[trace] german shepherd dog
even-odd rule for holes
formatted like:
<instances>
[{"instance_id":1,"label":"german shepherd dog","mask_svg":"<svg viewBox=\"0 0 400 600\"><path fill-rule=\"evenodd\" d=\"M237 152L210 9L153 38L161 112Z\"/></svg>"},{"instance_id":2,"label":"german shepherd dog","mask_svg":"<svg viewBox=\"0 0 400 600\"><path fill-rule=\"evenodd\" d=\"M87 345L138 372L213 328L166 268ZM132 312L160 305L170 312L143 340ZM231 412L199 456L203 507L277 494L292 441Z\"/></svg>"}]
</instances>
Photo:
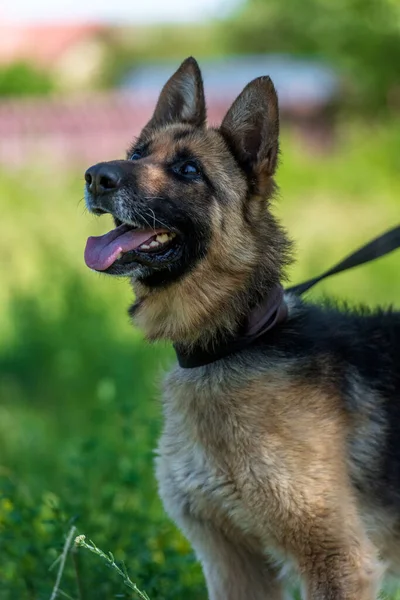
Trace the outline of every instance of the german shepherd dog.
<instances>
[{"instance_id":1,"label":"german shepherd dog","mask_svg":"<svg viewBox=\"0 0 400 600\"><path fill-rule=\"evenodd\" d=\"M285 295L289 315L282 323L243 350L194 369L175 366L165 379L163 405L165 421L156 459L156 472L164 507L190 541L203 567L210 600L276 600L283 597L282 580L293 571L300 579L304 596L313 600L371 600L377 595L383 574L400 568L400 313L388 311L352 311L306 302L291 293ZM270 78L262 76L248 84L232 105L219 128L208 128L202 78L196 60L188 58L164 86L152 117L125 158L92 166L85 174L87 207L95 214L111 213L117 227L105 235L87 240L86 263L91 269L131 279L136 300L130 311L134 323L143 330L149 340L171 340L180 351L211 347L214 340L236 335L245 317L282 281L291 256L291 244L270 210L278 152L279 118L277 96Z\"/></svg>"}]
</instances>

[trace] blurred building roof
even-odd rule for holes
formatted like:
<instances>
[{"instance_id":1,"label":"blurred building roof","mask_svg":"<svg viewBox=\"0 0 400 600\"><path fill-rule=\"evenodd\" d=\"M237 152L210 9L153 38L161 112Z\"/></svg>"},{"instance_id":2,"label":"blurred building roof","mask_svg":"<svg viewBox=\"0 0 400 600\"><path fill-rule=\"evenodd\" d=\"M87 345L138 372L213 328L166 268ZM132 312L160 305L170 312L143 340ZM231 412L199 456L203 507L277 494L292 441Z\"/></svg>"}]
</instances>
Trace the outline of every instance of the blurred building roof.
<instances>
[{"instance_id":1,"label":"blurred building roof","mask_svg":"<svg viewBox=\"0 0 400 600\"><path fill-rule=\"evenodd\" d=\"M283 110L297 110L302 106L313 106L318 107L328 104L339 95L339 79L336 73L327 65L310 59L303 59L282 55L256 55L201 61L200 65L204 81L206 97L215 100L232 99L238 95L245 85L253 79L262 75L269 75L273 81L279 95L280 105ZM145 64L132 70L121 82L121 88L133 91L136 96L157 97L163 85L176 69L178 64L169 62Z\"/></svg>"},{"instance_id":2,"label":"blurred building roof","mask_svg":"<svg viewBox=\"0 0 400 600\"><path fill-rule=\"evenodd\" d=\"M61 59L65 53L69 52L73 47L98 34L104 27L100 25L80 23L72 24L15 24L2 22L0 26L0 64L5 64L17 61L29 61L41 67L51 67Z\"/></svg>"}]
</instances>

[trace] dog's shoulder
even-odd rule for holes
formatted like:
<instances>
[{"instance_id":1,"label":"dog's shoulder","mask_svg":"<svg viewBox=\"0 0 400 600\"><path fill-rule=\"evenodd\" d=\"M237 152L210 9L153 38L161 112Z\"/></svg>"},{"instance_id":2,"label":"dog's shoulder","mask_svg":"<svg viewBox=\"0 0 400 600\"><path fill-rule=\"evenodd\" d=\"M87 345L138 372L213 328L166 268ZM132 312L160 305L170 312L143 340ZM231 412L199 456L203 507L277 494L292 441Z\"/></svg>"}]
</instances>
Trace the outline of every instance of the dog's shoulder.
<instances>
[{"instance_id":1,"label":"dog's shoulder","mask_svg":"<svg viewBox=\"0 0 400 600\"><path fill-rule=\"evenodd\" d=\"M371 308L364 306L353 307L327 300L319 304L306 302L291 295L286 298L289 306L289 318L285 323L265 337L253 348L253 352L258 352L260 364L266 356L289 359L294 366L298 365L303 371L308 363L311 375L321 379L325 373L331 381L344 377L349 370L356 370L365 381L383 391L386 385L392 389L397 387L400 393L400 313L391 309Z\"/></svg>"}]
</instances>

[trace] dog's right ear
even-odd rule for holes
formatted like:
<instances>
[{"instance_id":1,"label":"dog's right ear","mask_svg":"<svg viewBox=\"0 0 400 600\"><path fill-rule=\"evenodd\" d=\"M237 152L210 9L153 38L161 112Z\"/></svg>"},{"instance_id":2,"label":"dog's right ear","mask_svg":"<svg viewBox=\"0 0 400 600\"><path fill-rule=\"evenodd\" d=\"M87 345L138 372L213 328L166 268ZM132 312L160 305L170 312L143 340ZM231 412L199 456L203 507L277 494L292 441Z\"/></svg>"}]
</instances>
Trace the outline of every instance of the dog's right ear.
<instances>
[{"instance_id":1,"label":"dog's right ear","mask_svg":"<svg viewBox=\"0 0 400 600\"><path fill-rule=\"evenodd\" d=\"M167 124L175 122L188 123L200 127L204 126L206 119L206 110L203 83L200 69L197 62L194 58L188 57L181 65L168 81L163 88L159 98L153 115L151 119L144 129L145 133Z\"/></svg>"},{"instance_id":2,"label":"dog's right ear","mask_svg":"<svg viewBox=\"0 0 400 600\"><path fill-rule=\"evenodd\" d=\"M225 117L221 125L220 130L240 163L255 176L272 176L277 165L279 129L279 116L277 95L273 83L269 77L259 77L248 84L234 102Z\"/></svg>"}]
</instances>

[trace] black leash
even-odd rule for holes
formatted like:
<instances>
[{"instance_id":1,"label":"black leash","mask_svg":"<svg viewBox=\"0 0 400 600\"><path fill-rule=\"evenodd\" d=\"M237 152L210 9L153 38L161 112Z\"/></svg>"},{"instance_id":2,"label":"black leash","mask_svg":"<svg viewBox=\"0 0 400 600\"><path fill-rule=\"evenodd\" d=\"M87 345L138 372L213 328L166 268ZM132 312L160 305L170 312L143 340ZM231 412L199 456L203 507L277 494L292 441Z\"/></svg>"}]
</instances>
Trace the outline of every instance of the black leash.
<instances>
[{"instance_id":1,"label":"black leash","mask_svg":"<svg viewBox=\"0 0 400 600\"><path fill-rule=\"evenodd\" d=\"M353 268L372 261L388 254L400 247L400 226L398 226L379 236L347 257L342 261L321 275L300 284L291 287L286 290L300 296L322 280L330 276Z\"/></svg>"},{"instance_id":2,"label":"black leash","mask_svg":"<svg viewBox=\"0 0 400 600\"><path fill-rule=\"evenodd\" d=\"M255 308L248 317L241 333L228 339L222 339L208 348L198 347L192 347L189 351L178 344L174 345L179 365L183 368L192 368L206 365L225 357L238 352L249 345L285 320L287 316L287 308L283 298L283 288L279 285L274 287L269 296L261 306ZM322 280L328 277L372 261L388 254L400 247L400 225L383 234L350 255L335 266L319 276L297 285L287 288L286 292L300 296Z\"/></svg>"}]
</instances>

